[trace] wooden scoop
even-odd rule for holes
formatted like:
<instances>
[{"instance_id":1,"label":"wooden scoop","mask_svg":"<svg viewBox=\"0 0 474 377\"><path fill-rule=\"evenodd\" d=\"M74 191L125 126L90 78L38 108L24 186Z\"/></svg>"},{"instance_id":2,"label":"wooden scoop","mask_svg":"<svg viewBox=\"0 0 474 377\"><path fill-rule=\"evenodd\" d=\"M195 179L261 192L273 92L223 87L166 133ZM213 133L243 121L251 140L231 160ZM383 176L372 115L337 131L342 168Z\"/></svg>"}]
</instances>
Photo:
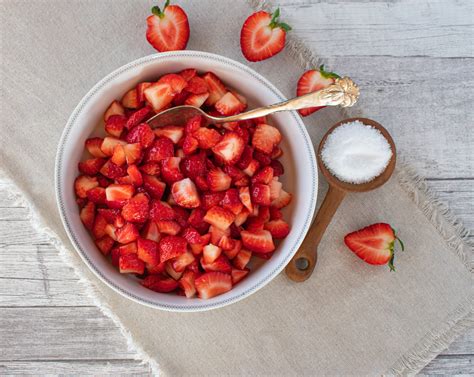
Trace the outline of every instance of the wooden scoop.
<instances>
[{"instance_id":1,"label":"wooden scoop","mask_svg":"<svg viewBox=\"0 0 474 377\"><path fill-rule=\"evenodd\" d=\"M329 189L312 225L299 249L287 266L285 270L288 277L292 280L298 282L304 281L310 277L316 264L317 258L317 248L327 227L347 192L364 192L372 190L381 186L389 179L393 172L396 161L396 150L395 145L388 131L378 123L372 120L364 118L351 118L339 122L329 129L322 139L318 148L317 159L319 168L329 184ZM383 173L368 183L354 184L341 181L330 173L322 161L321 156L321 152L328 136L337 127L348 122L359 121L366 125L370 125L379 130L390 144L392 151L392 157Z\"/></svg>"}]
</instances>

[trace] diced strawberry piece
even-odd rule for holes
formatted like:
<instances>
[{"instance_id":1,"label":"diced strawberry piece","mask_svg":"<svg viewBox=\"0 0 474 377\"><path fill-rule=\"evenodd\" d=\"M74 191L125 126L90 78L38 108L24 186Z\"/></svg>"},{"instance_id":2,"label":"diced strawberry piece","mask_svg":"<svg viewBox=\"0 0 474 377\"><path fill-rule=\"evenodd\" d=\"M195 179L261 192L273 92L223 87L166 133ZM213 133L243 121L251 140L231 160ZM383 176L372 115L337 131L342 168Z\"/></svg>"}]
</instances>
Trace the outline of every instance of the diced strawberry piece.
<instances>
[{"instance_id":1,"label":"diced strawberry piece","mask_svg":"<svg viewBox=\"0 0 474 377\"><path fill-rule=\"evenodd\" d=\"M206 263L203 257L201 258L200 263L203 269L207 272L215 271L216 272L230 273L232 268L232 267L228 259L225 255L221 254L214 262L210 263Z\"/></svg>"},{"instance_id":2,"label":"diced strawberry piece","mask_svg":"<svg viewBox=\"0 0 474 377\"><path fill-rule=\"evenodd\" d=\"M181 237L177 236L166 236L160 240L159 244L160 256L160 262L164 262L168 260L179 256L180 255L185 253L187 248L187 243L185 239Z\"/></svg>"},{"instance_id":3,"label":"diced strawberry piece","mask_svg":"<svg viewBox=\"0 0 474 377\"><path fill-rule=\"evenodd\" d=\"M169 138L175 144L177 144L179 140L183 137L184 132L184 128L180 126L163 126L165 127L156 128L154 131L155 135L159 137L163 136Z\"/></svg>"},{"instance_id":4,"label":"diced strawberry piece","mask_svg":"<svg viewBox=\"0 0 474 377\"><path fill-rule=\"evenodd\" d=\"M240 158L236 165L239 169L244 169L248 167L253 158L253 150L250 146L246 145Z\"/></svg>"},{"instance_id":5,"label":"diced strawberry piece","mask_svg":"<svg viewBox=\"0 0 474 377\"><path fill-rule=\"evenodd\" d=\"M166 262L165 266L165 270L168 275L176 281L178 281L181 277L183 275L183 271L175 271L172 265L172 260L170 260Z\"/></svg>"},{"instance_id":6,"label":"diced strawberry piece","mask_svg":"<svg viewBox=\"0 0 474 377\"><path fill-rule=\"evenodd\" d=\"M185 136L183 144L183 150L185 155L188 155L193 153L198 149L199 145L199 143L197 139L190 135L186 135L188 136Z\"/></svg>"},{"instance_id":7,"label":"diced strawberry piece","mask_svg":"<svg viewBox=\"0 0 474 377\"><path fill-rule=\"evenodd\" d=\"M165 220L174 220L175 218L175 213L174 211L168 203L161 201L155 200L151 202L150 215L150 219L156 222L156 221Z\"/></svg>"},{"instance_id":8,"label":"diced strawberry piece","mask_svg":"<svg viewBox=\"0 0 474 377\"><path fill-rule=\"evenodd\" d=\"M158 200L162 198L164 192L166 187L166 183L162 182L155 176L148 175L144 174L143 177L143 186L145 190L149 193L152 198L158 199Z\"/></svg>"},{"instance_id":9,"label":"diced strawberry piece","mask_svg":"<svg viewBox=\"0 0 474 377\"><path fill-rule=\"evenodd\" d=\"M100 173L107 177L108 178L112 179L116 179L122 177L126 174L126 170L124 166L119 166L115 164L110 160L109 159L102 167L100 171Z\"/></svg>"},{"instance_id":10,"label":"diced strawberry piece","mask_svg":"<svg viewBox=\"0 0 474 377\"><path fill-rule=\"evenodd\" d=\"M221 139L221 134L217 131L214 129L202 127L198 129L198 130L194 132L193 136L198 140L199 146L202 149L209 149L215 146Z\"/></svg>"},{"instance_id":11,"label":"diced strawberry piece","mask_svg":"<svg viewBox=\"0 0 474 377\"><path fill-rule=\"evenodd\" d=\"M165 278L161 276L157 275L149 275L141 282L142 286L143 286L153 291L161 293L168 293L173 291L178 288L178 282L171 278Z\"/></svg>"},{"instance_id":12,"label":"diced strawberry piece","mask_svg":"<svg viewBox=\"0 0 474 377\"><path fill-rule=\"evenodd\" d=\"M166 262L162 263L161 263L154 265L147 265L146 267L147 273L151 275L158 274L162 274L165 272L166 268Z\"/></svg>"},{"instance_id":13,"label":"diced strawberry piece","mask_svg":"<svg viewBox=\"0 0 474 377\"><path fill-rule=\"evenodd\" d=\"M227 190L223 199L222 200L222 206L227 209L234 213L236 215L238 214L242 211L243 205L239 197L239 191L236 189L231 189Z\"/></svg>"},{"instance_id":14,"label":"diced strawberry piece","mask_svg":"<svg viewBox=\"0 0 474 377\"><path fill-rule=\"evenodd\" d=\"M196 273L191 271L185 271L183 275L179 281L179 286L184 292L186 297L188 298L192 298L196 293L195 283Z\"/></svg>"},{"instance_id":15,"label":"diced strawberry piece","mask_svg":"<svg viewBox=\"0 0 474 377\"><path fill-rule=\"evenodd\" d=\"M253 155L255 160L256 160L259 162L260 166L266 167L266 166L270 165L271 161L271 156L258 150L255 150Z\"/></svg>"},{"instance_id":16,"label":"diced strawberry piece","mask_svg":"<svg viewBox=\"0 0 474 377\"><path fill-rule=\"evenodd\" d=\"M149 199L145 194L139 193L129 200L122 209L122 215L125 220L131 222L141 223L146 221L148 217L149 207Z\"/></svg>"},{"instance_id":17,"label":"diced strawberry piece","mask_svg":"<svg viewBox=\"0 0 474 377\"><path fill-rule=\"evenodd\" d=\"M130 223L126 223L123 227L117 229L116 232L117 240L119 243L126 244L134 241L138 238L139 234L137 229L134 224Z\"/></svg>"},{"instance_id":18,"label":"diced strawberry piece","mask_svg":"<svg viewBox=\"0 0 474 377\"><path fill-rule=\"evenodd\" d=\"M158 243L152 240L137 238L137 257L147 264L153 266L159 264L160 258L158 248Z\"/></svg>"},{"instance_id":19,"label":"diced strawberry piece","mask_svg":"<svg viewBox=\"0 0 474 377\"><path fill-rule=\"evenodd\" d=\"M282 183L276 180L272 180L269 186L270 186L270 200L273 201L278 198L279 198L282 188Z\"/></svg>"},{"instance_id":20,"label":"diced strawberry piece","mask_svg":"<svg viewBox=\"0 0 474 377\"><path fill-rule=\"evenodd\" d=\"M244 169L243 170L244 173L249 176L252 177L259 168L260 165L258 161L256 160L251 160L247 167Z\"/></svg>"},{"instance_id":21,"label":"diced strawberry piece","mask_svg":"<svg viewBox=\"0 0 474 377\"><path fill-rule=\"evenodd\" d=\"M120 254L118 250L118 248L113 248L111 251L111 261L112 265L118 268L119 266L119 262Z\"/></svg>"},{"instance_id":22,"label":"diced strawberry piece","mask_svg":"<svg viewBox=\"0 0 474 377\"><path fill-rule=\"evenodd\" d=\"M161 171L161 168L159 163L157 162L152 162L150 163L149 163L139 166L139 169L144 173L148 175L159 175Z\"/></svg>"},{"instance_id":23,"label":"diced strawberry piece","mask_svg":"<svg viewBox=\"0 0 474 377\"><path fill-rule=\"evenodd\" d=\"M129 133L125 136L125 141L130 144L139 143L142 148L147 148L152 145L155 138L155 134L148 124L144 123L141 123L130 129Z\"/></svg>"},{"instance_id":24,"label":"diced strawberry piece","mask_svg":"<svg viewBox=\"0 0 474 377\"><path fill-rule=\"evenodd\" d=\"M118 209L104 208L100 208L96 211L104 217L108 224L115 224L117 221L117 225L119 223L118 219L121 215L120 210Z\"/></svg>"},{"instance_id":25,"label":"diced strawberry piece","mask_svg":"<svg viewBox=\"0 0 474 377\"><path fill-rule=\"evenodd\" d=\"M230 176L234 182L246 176L242 171L234 166L229 165L225 165L223 168L224 172Z\"/></svg>"},{"instance_id":26,"label":"diced strawberry piece","mask_svg":"<svg viewBox=\"0 0 474 377\"><path fill-rule=\"evenodd\" d=\"M140 171L136 165L129 165L127 169L127 172L130 178L131 184L132 184L136 187L141 186L143 183L143 177Z\"/></svg>"},{"instance_id":27,"label":"diced strawberry piece","mask_svg":"<svg viewBox=\"0 0 474 377\"><path fill-rule=\"evenodd\" d=\"M122 105L117 101L113 101L104 114L104 121L107 121L111 116L116 115L124 115L125 111Z\"/></svg>"},{"instance_id":28,"label":"diced strawberry piece","mask_svg":"<svg viewBox=\"0 0 474 377\"><path fill-rule=\"evenodd\" d=\"M103 152L102 152L101 148L103 141L103 139L98 137L93 137L95 138L90 138L85 141L85 147L89 153L93 156L99 158L103 158L108 156Z\"/></svg>"},{"instance_id":29,"label":"diced strawberry piece","mask_svg":"<svg viewBox=\"0 0 474 377\"><path fill-rule=\"evenodd\" d=\"M182 227L184 227L188 225L189 211L184 208L177 205L173 205L172 208L174 212L175 215L174 220Z\"/></svg>"},{"instance_id":30,"label":"diced strawberry piece","mask_svg":"<svg viewBox=\"0 0 474 377\"><path fill-rule=\"evenodd\" d=\"M192 134L196 131L202 126L204 117L197 115L188 120L186 123L185 128L185 133L188 134Z\"/></svg>"},{"instance_id":31,"label":"diced strawberry piece","mask_svg":"<svg viewBox=\"0 0 474 377\"><path fill-rule=\"evenodd\" d=\"M190 244L200 244L204 243L203 239L197 230L192 227L188 227L182 232L182 237L186 239L186 241Z\"/></svg>"},{"instance_id":32,"label":"diced strawberry piece","mask_svg":"<svg viewBox=\"0 0 474 377\"><path fill-rule=\"evenodd\" d=\"M92 158L78 163L78 168L81 173L87 175L97 175L100 170L105 163L107 161L103 158Z\"/></svg>"},{"instance_id":33,"label":"diced strawberry piece","mask_svg":"<svg viewBox=\"0 0 474 377\"><path fill-rule=\"evenodd\" d=\"M193 94L201 94L208 93L208 86L205 80L199 76L195 76L188 81L188 85L186 87L186 91Z\"/></svg>"},{"instance_id":34,"label":"diced strawberry piece","mask_svg":"<svg viewBox=\"0 0 474 377\"><path fill-rule=\"evenodd\" d=\"M206 211L215 206L220 205L226 193L222 192L209 192L204 194L203 194L201 199L202 199L201 203L202 203L201 207L206 210Z\"/></svg>"},{"instance_id":35,"label":"diced strawberry piece","mask_svg":"<svg viewBox=\"0 0 474 377\"><path fill-rule=\"evenodd\" d=\"M274 207L270 207L270 220L279 220L283 218L283 215L279 208Z\"/></svg>"},{"instance_id":36,"label":"diced strawberry piece","mask_svg":"<svg viewBox=\"0 0 474 377\"><path fill-rule=\"evenodd\" d=\"M206 264L211 264L221 255L222 249L219 247L212 244L209 244L203 247L203 259Z\"/></svg>"},{"instance_id":37,"label":"diced strawberry piece","mask_svg":"<svg viewBox=\"0 0 474 377\"><path fill-rule=\"evenodd\" d=\"M178 73L180 75L187 81L189 81L189 80L197 75L197 70L193 68L188 68L183 70Z\"/></svg>"},{"instance_id":38,"label":"diced strawberry piece","mask_svg":"<svg viewBox=\"0 0 474 377\"><path fill-rule=\"evenodd\" d=\"M197 176L194 181L197 187L201 192L210 190L209 189L209 186L205 177L201 176Z\"/></svg>"},{"instance_id":39,"label":"diced strawberry piece","mask_svg":"<svg viewBox=\"0 0 474 377\"><path fill-rule=\"evenodd\" d=\"M233 285L237 284L239 282L248 275L248 274L250 270L248 269L244 269L242 270L233 268L231 272L232 281Z\"/></svg>"},{"instance_id":40,"label":"diced strawberry piece","mask_svg":"<svg viewBox=\"0 0 474 377\"><path fill-rule=\"evenodd\" d=\"M87 192L92 189L98 186L98 181L96 177L91 177L86 175L82 175L78 177L77 177L74 184L76 195L81 198L86 198L87 196Z\"/></svg>"},{"instance_id":41,"label":"diced strawberry piece","mask_svg":"<svg viewBox=\"0 0 474 377\"><path fill-rule=\"evenodd\" d=\"M207 84L209 91L209 96L206 102L206 105L212 106L222 97L226 94L227 90L222 82L215 74L211 72L207 72L203 77Z\"/></svg>"},{"instance_id":42,"label":"diced strawberry piece","mask_svg":"<svg viewBox=\"0 0 474 377\"><path fill-rule=\"evenodd\" d=\"M188 178L186 178L174 183L171 190L173 198L176 202L179 205L186 208L195 208L200 206L201 202L195 184Z\"/></svg>"},{"instance_id":43,"label":"diced strawberry piece","mask_svg":"<svg viewBox=\"0 0 474 377\"><path fill-rule=\"evenodd\" d=\"M268 206L271 204L270 195L270 187L267 185L259 183L252 185L251 190L250 189L252 203L260 205Z\"/></svg>"},{"instance_id":44,"label":"diced strawberry piece","mask_svg":"<svg viewBox=\"0 0 474 377\"><path fill-rule=\"evenodd\" d=\"M145 225L145 226L142 231L142 238L151 240L157 242L161 239L161 236L157 226L155 222L151 220Z\"/></svg>"},{"instance_id":45,"label":"diced strawberry piece","mask_svg":"<svg viewBox=\"0 0 474 377\"><path fill-rule=\"evenodd\" d=\"M148 106L138 110L132 113L129 117L125 125L126 129L131 129L133 128L144 121L147 117L150 114L151 110Z\"/></svg>"},{"instance_id":46,"label":"diced strawberry piece","mask_svg":"<svg viewBox=\"0 0 474 377\"><path fill-rule=\"evenodd\" d=\"M190 178L194 180L199 176L204 176L207 174L206 157L204 153L200 153L195 155L184 157L181 163L181 170L185 176Z\"/></svg>"},{"instance_id":47,"label":"diced strawberry piece","mask_svg":"<svg viewBox=\"0 0 474 377\"><path fill-rule=\"evenodd\" d=\"M99 239L103 237L107 234L106 231L106 227L108 224L105 218L99 213L95 216L94 224L92 229L92 233L95 239Z\"/></svg>"},{"instance_id":48,"label":"diced strawberry piece","mask_svg":"<svg viewBox=\"0 0 474 377\"><path fill-rule=\"evenodd\" d=\"M119 166L123 165L126 161L126 158L124 149L122 145L119 144L115 146L113 154L110 160L112 162L116 165Z\"/></svg>"},{"instance_id":49,"label":"diced strawberry piece","mask_svg":"<svg viewBox=\"0 0 474 377\"><path fill-rule=\"evenodd\" d=\"M224 229L224 230L212 225L209 228L209 232L211 236L210 241L213 244L217 245L221 242L220 241L223 236L230 236L230 228Z\"/></svg>"},{"instance_id":50,"label":"diced strawberry piece","mask_svg":"<svg viewBox=\"0 0 474 377\"><path fill-rule=\"evenodd\" d=\"M85 226L88 230L92 230L94 224L95 214L95 205L94 203L89 201L81 210L80 212L80 216L81 220Z\"/></svg>"},{"instance_id":51,"label":"diced strawberry piece","mask_svg":"<svg viewBox=\"0 0 474 377\"><path fill-rule=\"evenodd\" d=\"M236 163L241 157L245 147L245 144L242 138L235 132L230 131L225 133L223 137L211 150L218 156L227 164L231 165Z\"/></svg>"},{"instance_id":52,"label":"diced strawberry piece","mask_svg":"<svg viewBox=\"0 0 474 377\"><path fill-rule=\"evenodd\" d=\"M181 93L182 91L188 84L187 80L186 80L180 75L172 73L173 74L167 74L161 77L158 81L158 83L165 83L169 85L171 89L172 93L172 95L175 95Z\"/></svg>"},{"instance_id":53,"label":"diced strawberry piece","mask_svg":"<svg viewBox=\"0 0 474 377\"><path fill-rule=\"evenodd\" d=\"M109 117L105 123L105 131L109 134L115 137L120 137L126 124L127 120L127 118L123 115L113 115Z\"/></svg>"},{"instance_id":54,"label":"diced strawberry piece","mask_svg":"<svg viewBox=\"0 0 474 377\"><path fill-rule=\"evenodd\" d=\"M245 105L239 101L239 100L235 95L230 92L228 92L223 96L215 103L215 107L217 111L223 115L227 116L236 114L240 113L244 108L245 110Z\"/></svg>"},{"instance_id":55,"label":"diced strawberry piece","mask_svg":"<svg viewBox=\"0 0 474 377\"><path fill-rule=\"evenodd\" d=\"M242 231L241 234L243 246L249 250L258 253L266 253L274 251L275 249L271 233L266 230L261 230L253 232L246 231Z\"/></svg>"},{"instance_id":56,"label":"diced strawberry piece","mask_svg":"<svg viewBox=\"0 0 474 377\"><path fill-rule=\"evenodd\" d=\"M131 242L131 243L123 245L117 248L119 255L132 254L137 254L137 243L135 242Z\"/></svg>"},{"instance_id":57,"label":"diced strawberry piece","mask_svg":"<svg viewBox=\"0 0 474 377\"><path fill-rule=\"evenodd\" d=\"M269 165L272 167L274 176L276 177L280 176L284 174L284 170L283 166L280 161L276 160L272 160L271 164Z\"/></svg>"},{"instance_id":58,"label":"diced strawberry piece","mask_svg":"<svg viewBox=\"0 0 474 377\"><path fill-rule=\"evenodd\" d=\"M114 152L115 147L118 145L124 145L127 143L126 142L115 137L105 137L101 145L101 151L107 156L112 156Z\"/></svg>"},{"instance_id":59,"label":"diced strawberry piece","mask_svg":"<svg viewBox=\"0 0 474 377\"><path fill-rule=\"evenodd\" d=\"M126 200L130 199L133 195L134 189L132 185L130 185L112 184L106 188L106 197L108 201L117 201Z\"/></svg>"},{"instance_id":60,"label":"diced strawberry piece","mask_svg":"<svg viewBox=\"0 0 474 377\"><path fill-rule=\"evenodd\" d=\"M142 150L141 145L140 143L136 143L132 144L128 144L123 146L123 149L125 154L126 162L130 165L135 163L140 159Z\"/></svg>"},{"instance_id":61,"label":"diced strawberry piece","mask_svg":"<svg viewBox=\"0 0 474 377\"><path fill-rule=\"evenodd\" d=\"M203 220L210 224L222 230L226 230L232 223L235 219L235 215L230 211L219 206L215 206L208 210Z\"/></svg>"},{"instance_id":62,"label":"diced strawberry piece","mask_svg":"<svg viewBox=\"0 0 474 377\"><path fill-rule=\"evenodd\" d=\"M249 250L241 249L237 255L235 257L232 262L235 267L241 270L245 269L245 268L249 262L252 255L252 254Z\"/></svg>"},{"instance_id":63,"label":"diced strawberry piece","mask_svg":"<svg viewBox=\"0 0 474 377\"><path fill-rule=\"evenodd\" d=\"M240 226L246 222L248 217L250 213L247 208L243 208L241 212L240 213L236 215L236 219L235 219L234 223L236 226Z\"/></svg>"},{"instance_id":64,"label":"diced strawberry piece","mask_svg":"<svg viewBox=\"0 0 474 377\"><path fill-rule=\"evenodd\" d=\"M280 196L276 199L271 202L271 206L280 209L286 206L290 203L292 199L292 195L281 189L280 192Z\"/></svg>"},{"instance_id":65,"label":"diced strawberry piece","mask_svg":"<svg viewBox=\"0 0 474 377\"><path fill-rule=\"evenodd\" d=\"M156 222L156 224L160 232L160 233L165 234L172 235L176 235L180 232L181 228L179 224L175 221L171 220L160 220Z\"/></svg>"},{"instance_id":66,"label":"diced strawberry piece","mask_svg":"<svg viewBox=\"0 0 474 377\"><path fill-rule=\"evenodd\" d=\"M137 91L135 87L134 89L129 90L122 98L121 102L124 107L132 109L136 109L140 107L141 102L139 99Z\"/></svg>"},{"instance_id":67,"label":"diced strawberry piece","mask_svg":"<svg viewBox=\"0 0 474 377\"><path fill-rule=\"evenodd\" d=\"M204 221L204 217L206 213L205 209L199 208L195 208L191 213L188 220L189 225L195 228L200 234L204 234L209 228L209 224L208 224Z\"/></svg>"},{"instance_id":68,"label":"diced strawberry piece","mask_svg":"<svg viewBox=\"0 0 474 377\"><path fill-rule=\"evenodd\" d=\"M252 128L251 128L244 126L248 121L242 121L240 122L239 123L239 127L236 128L235 131L242 139L246 145L248 144L250 139L250 136L249 129L252 133L253 135L254 129L252 125Z\"/></svg>"},{"instance_id":69,"label":"diced strawberry piece","mask_svg":"<svg viewBox=\"0 0 474 377\"><path fill-rule=\"evenodd\" d=\"M266 166L261 169L253 176L251 180L253 184L259 183L263 184L268 185L272 182L273 178L273 170L270 166Z\"/></svg>"},{"instance_id":70,"label":"diced strawberry piece","mask_svg":"<svg viewBox=\"0 0 474 377\"><path fill-rule=\"evenodd\" d=\"M230 188L232 178L225 173L219 168L214 169L210 170L207 176L207 182L210 190L215 192L220 191L224 191Z\"/></svg>"},{"instance_id":71,"label":"diced strawberry piece","mask_svg":"<svg viewBox=\"0 0 474 377\"><path fill-rule=\"evenodd\" d=\"M242 242L239 240L233 240L233 248L232 248L228 250L224 250L224 254L230 259L233 259L240 251L242 247Z\"/></svg>"},{"instance_id":72,"label":"diced strawberry piece","mask_svg":"<svg viewBox=\"0 0 474 377\"><path fill-rule=\"evenodd\" d=\"M204 104L209 97L209 93L205 92L207 93L197 94L193 94L189 96L185 99L184 104L189 106L200 107Z\"/></svg>"},{"instance_id":73,"label":"diced strawberry piece","mask_svg":"<svg viewBox=\"0 0 474 377\"><path fill-rule=\"evenodd\" d=\"M264 228L269 231L274 239L282 239L286 237L289 233L290 232L290 228L288 224L283 220L279 219L281 220L276 220L270 221L266 223Z\"/></svg>"},{"instance_id":74,"label":"diced strawberry piece","mask_svg":"<svg viewBox=\"0 0 474 377\"><path fill-rule=\"evenodd\" d=\"M271 207L267 206L260 205L258 208L258 212L257 217L263 221L265 223L269 221L270 219L270 208Z\"/></svg>"},{"instance_id":75,"label":"diced strawberry piece","mask_svg":"<svg viewBox=\"0 0 474 377\"><path fill-rule=\"evenodd\" d=\"M232 280L230 275L224 273L216 272L210 272L206 273L195 279L195 286L199 297L203 299L208 299L219 295L231 290L232 288Z\"/></svg>"},{"instance_id":76,"label":"diced strawberry piece","mask_svg":"<svg viewBox=\"0 0 474 377\"><path fill-rule=\"evenodd\" d=\"M235 245L235 240L226 235L225 235L221 237L221 238L218 245L222 250L227 251L233 249Z\"/></svg>"},{"instance_id":77,"label":"diced strawberry piece","mask_svg":"<svg viewBox=\"0 0 474 377\"><path fill-rule=\"evenodd\" d=\"M151 85L144 90L144 95L146 100L152 107L155 112L159 112L172 102L174 93L169 83L163 82L162 83L158 82Z\"/></svg>"},{"instance_id":78,"label":"diced strawberry piece","mask_svg":"<svg viewBox=\"0 0 474 377\"><path fill-rule=\"evenodd\" d=\"M115 241L110 237L106 235L106 236L103 237L95 241L96 246L97 246L102 253L102 254L107 255L108 255L110 251L113 247Z\"/></svg>"},{"instance_id":79,"label":"diced strawberry piece","mask_svg":"<svg viewBox=\"0 0 474 377\"><path fill-rule=\"evenodd\" d=\"M144 90L153 84L150 82L140 82L142 83L138 83L136 88L137 92L137 97L139 102L141 103L145 101Z\"/></svg>"},{"instance_id":80,"label":"diced strawberry piece","mask_svg":"<svg viewBox=\"0 0 474 377\"><path fill-rule=\"evenodd\" d=\"M146 162L158 162L165 158L174 156L174 147L173 143L169 138L165 137L159 137L153 144L147 152L145 158Z\"/></svg>"},{"instance_id":81,"label":"diced strawberry piece","mask_svg":"<svg viewBox=\"0 0 474 377\"><path fill-rule=\"evenodd\" d=\"M167 157L161 161L161 174L166 183L171 184L175 182L183 179L184 177L180 170L180 165L181 157Z\"/></svg>"},{"instance_id":82,"label":"diced strawberry piece","mask_svg":"<svg viewBox=\"0 0 474 377\"><path fill-rule=\"evenodd\" d=\"M145 269L145 265L143 261L138 258L136 254L123 254L125 255L120 255L119 260L119 267L120 273L134 273L139 275L143 274Z\"/></svg>"},{"instance_id":83,"label":"diced strawberry piece","mask_svg":"<svg viewBox=\"0 0 474 377\"><path fill-rule=\"evenodd\" d=\"M244 206L248 209L249 212L253 212L253 205L251 200L250 191L248 187L241 187L239 190L239 197Z\"/></svg>"},{"instance_id":84,"label":"diced strawberry piece","mask_svg":"<svg viewBox=\"0 0 474 377\"><path fill-rule=\"evenodd\" d=\"M175 271L180 272L184 271L186 267L192 263L195 259L194 255L189 252L185 252L187 253L182 254L170 262L172 267Z\"/></svg>"},{"instance_id":85,"label":"diced strawberry piece","mask_svg":"<svg viewBox=\"0 0 474 377\"><path fill-rule=\"evenodd\" d=\"M264 221L261 219L257 217L249 217L246 223L245 222L245 227L247 231L252 232L260 231L264 229Z\"/></svg>"},{"instance_id":86,"label":"diced strawberry piece","mask_svg":"<svg viewBox=\"0 0 474 377\"><path fill-rule=\"evenodd\" d=\"M272 126L265 124L258 124L256 127L255 132L252 139L252 145L257 149L267 154L271 154L274 147L281 142L282 137L278 129Z\"/></svg>"}]
</instances>

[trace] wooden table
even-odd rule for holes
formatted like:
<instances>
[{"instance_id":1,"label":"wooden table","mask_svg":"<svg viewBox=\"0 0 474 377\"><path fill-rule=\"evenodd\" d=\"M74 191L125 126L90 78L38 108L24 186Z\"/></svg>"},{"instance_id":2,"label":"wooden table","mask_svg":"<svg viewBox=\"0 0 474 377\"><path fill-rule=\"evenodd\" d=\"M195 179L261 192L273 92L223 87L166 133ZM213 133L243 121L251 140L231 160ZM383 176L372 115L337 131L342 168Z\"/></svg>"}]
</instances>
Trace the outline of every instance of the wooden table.
<instances>
[{"instance_id":1,"label":"wooden table","mask_svg":"<svg viewBox=\"0 0 474 377\"><path fill-rule=\"evenodd\" d=\"M366 115L379 121L391 132L399 147L400 154L424 176L433 190L447 203L468 229L474 229L474 158L473 103L474 71L473 26L474 2L470 0L448 1L423 0L413 1L306 1L281 0L283 18L295 28L292 32L302 37L311 48L329 61L328 67L351 76L363 86L376 87L370 93L364 92L360 106ZM137 360L134 352L129 350L120 332L110 319L104 316L82 289L74 272L60 260L58 253L45 236L34 231L27 220L27 210L5 194L7 183L0 179L0 375L11 374L41 375L46 374L75 374L116 375L120 374L149 375L149 367ZM470 330L425 367L422 374L474 374L474 331Z\"/></svg>"}]
</instances>

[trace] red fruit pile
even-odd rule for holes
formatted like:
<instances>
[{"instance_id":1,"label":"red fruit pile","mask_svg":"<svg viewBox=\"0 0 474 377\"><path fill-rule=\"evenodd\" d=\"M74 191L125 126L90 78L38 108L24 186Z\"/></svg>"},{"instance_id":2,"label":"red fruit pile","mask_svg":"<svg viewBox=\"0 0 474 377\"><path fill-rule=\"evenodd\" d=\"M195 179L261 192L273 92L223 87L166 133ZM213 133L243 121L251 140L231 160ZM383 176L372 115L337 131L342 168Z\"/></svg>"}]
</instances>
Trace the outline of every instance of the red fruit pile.
<instances>
[{"instance_id":1,"label":"red fruit pile","mask_svg":"<svg viewBox=\"0 0 474 377\"><path fill-rule=\"evenodd\" d=\"M106 138L93 137L85 141L85 147L91 157L79 163L80 175L74 180L81 221L91 233L99 250L123 273L133 273L143 278L142 285L157 292L175 292L190 297L210 298L228 291L249 273L247 266L252 257L269 259L275 250L274 240L285 238L291 230L279 211L290 203L292 195L283 190L279 177L285 172L278 159L283 153L279 146L282 137L278 129L268 124L265 118L206 127L201 117L192 118L186 123L151 130L146 120L163 109L184 103L202 107L208 112L224 115L236 114L246 109L246 101L243 96L227 88L211 71L199 76L193 68L178 73L163 76L156 82L142 82L125 94L120 102L115 100L104 114Z\"/></svg>"}]
</instances>

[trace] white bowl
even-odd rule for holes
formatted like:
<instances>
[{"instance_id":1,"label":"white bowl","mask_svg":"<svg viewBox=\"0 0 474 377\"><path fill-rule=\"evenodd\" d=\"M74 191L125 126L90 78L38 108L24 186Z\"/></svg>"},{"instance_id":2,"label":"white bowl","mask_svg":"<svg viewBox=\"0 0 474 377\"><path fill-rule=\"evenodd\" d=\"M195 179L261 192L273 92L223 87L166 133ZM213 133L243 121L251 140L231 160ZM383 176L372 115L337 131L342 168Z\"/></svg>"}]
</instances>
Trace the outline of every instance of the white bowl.
<instances>
[{"instance_id":1,"label":"white bowl","mask_svg":"<svg viewBox=\"0 0 474 377\"><path fill-rule=\"evenodd\" d=\"M70 116L58 147L55 171L55 184L58 206L65 229L77 251L89 268L104 282L120 294L139 303L155 308L172 311L200 311L218 308L235 302L248 296L264 286L280 273L295 253L302 242L310 225L315 208L317 192L317 166L311 140L299 115L295 112L285 112L272 116L272 121L279 129L283 136L282 146L284 154L281 160L285 168L283 180L285 190L293 194L292 204L284 210L285 218L291 226L291 231L287 238L279 244L272 258L255 269L229 292L207 300L154 292L141 286L135 277L121 274L97 249L91 237L81 222L73 188L74 180L78 174L77 165L83 155L84 143L101 121L104 112L110 103L141 81L152 81L161 75L192 67L204 72L211 71L218 75L226 84L246 96L252 106L266 105L285 100L284 95L266 79L245 65L219 55L195 51L180 51L152 55L141 58L121 67L104 78L88 92Z\"/></svg>"}]
</instances>

